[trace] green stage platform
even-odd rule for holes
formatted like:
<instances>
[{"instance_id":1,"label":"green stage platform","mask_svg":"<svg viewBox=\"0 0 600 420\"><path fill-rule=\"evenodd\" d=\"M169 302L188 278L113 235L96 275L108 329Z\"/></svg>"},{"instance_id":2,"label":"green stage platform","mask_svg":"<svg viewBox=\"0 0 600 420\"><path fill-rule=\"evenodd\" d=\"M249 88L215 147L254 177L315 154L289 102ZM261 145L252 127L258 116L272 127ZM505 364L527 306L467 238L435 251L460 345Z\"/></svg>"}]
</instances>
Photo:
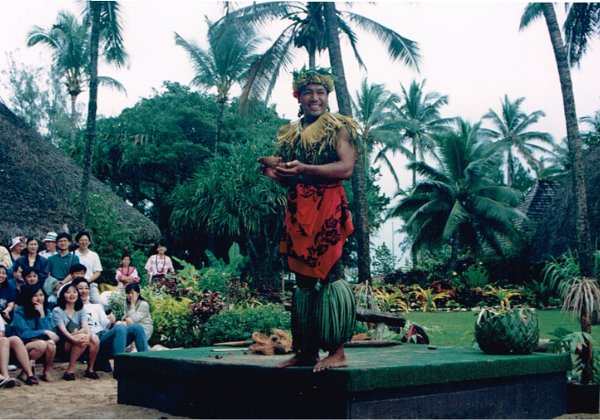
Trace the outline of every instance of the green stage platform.
<instances>
[{"instance_id":1,"label":"green stage platform","mask_svg":"<svg viewBox=\"0 0 600 420\"><path fill-rule=\"evenodd\" d=\"M346 349L351 366L315 374L309 368L301 367L279 369L274 366L289 356L267 356L248 354L241 349L201 348L117 355L115 362L115 376L118 380L118 402L154 408L176 415L205 418L551 418L564 414L566 405L566 370L571 366L568 355L536 353L522 356L487 355L476 349L442 347L431 350L420 344L389 347Z\"/></svg>"}]
</instances>

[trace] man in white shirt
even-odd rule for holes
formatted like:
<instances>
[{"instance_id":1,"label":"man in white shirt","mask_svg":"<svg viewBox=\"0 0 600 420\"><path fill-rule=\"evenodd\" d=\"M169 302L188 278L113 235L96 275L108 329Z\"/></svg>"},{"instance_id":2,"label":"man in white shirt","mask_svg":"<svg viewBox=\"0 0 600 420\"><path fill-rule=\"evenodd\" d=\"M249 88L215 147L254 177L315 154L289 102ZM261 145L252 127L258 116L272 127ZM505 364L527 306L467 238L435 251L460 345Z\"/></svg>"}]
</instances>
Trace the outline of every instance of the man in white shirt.
<instances>
[{"instance_id":1,"label":"man in white shirt","mask_svg":"<svg viewBox=\"0 0 600 420\"><path fill-rule=\"evenodd\" d=\"M99 257L97 253L89 249L91 238L89 232L79 232L75 238L78 248L75 252L79 259L80 263L87 267L85 277L90 286L90 302L97 304L102 304L98 287L98 283L96 281L100 276L102 272L102 266Z\"/></svg>"},{"instance_id":2,"label":"man in white shirt","mask_svg":"<svg viewBox=\"0 0 600 420\"><path fill-rule=\"evenodd\" d=\"M143 328L140 324L135 324L128 326L121 322L117 322L112 314L106 315L101 304L90 303L90 286L84 277L78 277L72 282L77 289L84 304L84 309L88 316L88 320L90 331L98 336L100 340L100 347L94 368L95 371L112 372L112 368L109 362L110 358L119 353L124 353L128 344L135 342L138 351L147 351L148 347L147 340Z\"/></svg>"}]
</instances>

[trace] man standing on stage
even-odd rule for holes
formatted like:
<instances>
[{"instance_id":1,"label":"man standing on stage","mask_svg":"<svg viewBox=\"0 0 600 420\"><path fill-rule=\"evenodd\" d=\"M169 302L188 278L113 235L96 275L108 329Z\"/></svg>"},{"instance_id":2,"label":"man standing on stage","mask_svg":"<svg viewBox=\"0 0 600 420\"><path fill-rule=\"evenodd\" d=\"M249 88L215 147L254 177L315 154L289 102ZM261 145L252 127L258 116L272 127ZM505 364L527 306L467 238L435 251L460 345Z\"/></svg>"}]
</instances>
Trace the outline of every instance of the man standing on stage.
<instances>
[{"instance_id":1,"label":"man standing on stage","mask_svg":"<svg viewBox=\"0 0 600 420\"><path fill-rule=\"evenodd\" d=\"M276 157L260 159L263 174L277 181L288 188L285 224L285 235L280 250L287 254L289 267L296 275L296 285L292 305L292 331L295 356L282 363L279 367L314 365L315 372L349 365L342 345L351 338L355 322L355 301L351 288L343 278L344 273L340 258L347 238L354 230L342 181L351 177L356 159L357 124L350 118L329 112L328 96L334 89L333 76L324 68L294 71L293 93L300 105L300 119L281 128L278 134L278 152ZM328 351L328 356L319 361L319 348Z\"/></svg>"}]
</instances>

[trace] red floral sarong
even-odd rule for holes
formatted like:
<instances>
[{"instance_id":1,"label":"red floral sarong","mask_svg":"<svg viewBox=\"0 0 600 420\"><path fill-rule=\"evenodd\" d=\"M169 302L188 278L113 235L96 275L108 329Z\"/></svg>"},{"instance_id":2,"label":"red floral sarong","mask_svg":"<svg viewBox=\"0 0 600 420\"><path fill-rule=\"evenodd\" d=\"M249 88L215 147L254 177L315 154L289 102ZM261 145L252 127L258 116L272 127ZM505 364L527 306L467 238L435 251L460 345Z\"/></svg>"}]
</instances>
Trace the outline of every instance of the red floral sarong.
<instances>
[{"instance_id":1,"label":"red floral sarong","mask_svg":"<svg viewBox=\"0 0 600 420\"><path fill-rule=\"evenodd\" d=\"M333 184L323 184L311 185L299 184L288 193L285 224L286 231L280 247L280 252L288 255L289 268L294 272L314 278L325 279L335 263L342 255L343 247L348 236L352 234L354 230L345 192L341 182Z\"/></svg>"}]
</instances>

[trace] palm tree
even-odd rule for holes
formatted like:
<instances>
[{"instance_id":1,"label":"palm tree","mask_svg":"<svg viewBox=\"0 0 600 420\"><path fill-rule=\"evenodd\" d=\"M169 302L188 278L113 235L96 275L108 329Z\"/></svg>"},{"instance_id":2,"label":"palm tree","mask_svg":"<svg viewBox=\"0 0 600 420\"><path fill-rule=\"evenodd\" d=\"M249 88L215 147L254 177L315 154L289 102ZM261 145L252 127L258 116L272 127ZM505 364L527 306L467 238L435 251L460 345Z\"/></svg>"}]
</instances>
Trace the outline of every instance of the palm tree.
<instances>
[{"instance_id":1,"label":"palm tree","mask_svg":"<svg viewBox=\"0 0 600 420\"><path fill-rule=\"evenodd\" d=\"M214 151L217 155L217 146L220 142L225 107L229 99L230 91L234 84L243 82L247 76L248 70L257 57L255 53L260 40L253 34L243 34L233 25L221 25L212 31L214 24L207 19L209 29L208 36L209 48L204 50L194 42L186 40L175 32L175 42L187 52L193 65L196 74L192 80L193 85L208 88L216 87L219 113L217 119L217 130Z\"/></svg>"},{"instance_id":2,"label":"palm tree","mask_svg":"<svg viewBox=\"0 0 600 420\"><path fill-rule=\"evenodd\" d=\"M75 147L78 117L76 107L77 99L86 87L89 81L89 25L87 21L79 22L75 15L64 10L58 13L56 22L48 30L35 25L27 35L27 45L31 47L40 44L50 47L53 54L54 68L64 79L64 84L70 99L71 110L70 121L70 136L71 148ZM109 86L121 91L125 91L124 87L115 79L108 77L98 76L98 83Z\"/></svg>"},{"instance_id":3,"label":"palm tree","mask_svg":"<svg viewBox=\"0 0 600 420\"><path fill-rule=\"evenodd\" d=\"M534 167L535 174L537 179L560 180L566 175L571 168L571 164L569 158L569 151L565 139L559 144L554 144L553 149L547 157L545 156L541 157L536 168Z\"/></svg>"},{"instance_id":4,"label":"palm tree","mask_svg":"<svg viewBox=\"0 0 600 420\"><path fill-rule=\"evenodd\" d=\"M86 2L85 18L89 25L91 31L89 45L90 58L89 63L89 97L86 127L86 141L83 159L83 172L80 199L80 220L83 227L86 223L89 183L96 131L96 123L98 88L98 63L100 51L107 62L120 66L125 64L127 56L123 42L119 2L113 1L90 1Z\"/></svg>"},{"instance_id":5,"label":"palm tree","mask_svg":"<svg viewBox=\"0 0 600 420\"><path fill-rule=\"evenodd\" d=\"M521 17L520 29L524 28L537 18L544 17L552 45L560 81L566 125L568 148L573 170L573 189L575 193L576 205L576 218L577 247L580 266L580 273L582 277L594 278L594 266L587 208L587 199L584 172L584 166L581 143L578 127L578 123L568 58L567 49L563 41L553 4L549 3L529 3ZM591 362L591 350L586 357L582 357L584 365L582 372L582 383L590 383L593 374ZM580 320L582 332L591 333L591 318L592 314L587 311L583 311ZM589 343L586 343L586 348L590 349Z\"/></svg>"},{"instance_id":6,"label":"palm tree","mask_svg":"<svg viewBox=\"0 0 600 420\"><path fill-rule=\"evenodd\" d=\"M583 140L585 144L589 146L596 145L600 143L600 109L593 114L595 115L581 117L580 122L584 123L590 126L590 131L584 134Z\"/></svg>"},{"instance_id":7,"label":"palm tree","mask_svg":"<svg viewBox=\"0 0 600 420\"><path fill-rule=\"evenodd\" d=\"M357 241L358 273L358 282L371 281L370 264L370 238L366 189L366 161L364 139L357 139L357 161L352 176L352 187L355 200L356 228L355 233ZM347 116L352 117L351 97L347 86L339 39L338 17L335 3L324 3L324 15L326 24L329 56L333 70L336 96L340 113Z\"/></svg>"},{"instance_id":8,"label":"palm tree","mask_svg":"<svg viewBox=\"0 0 600 420\"><path fill-rule=\"evenodd\" d=\"M583 56L587 51L590 41L594 35L600 36L600 3L567 3L567 7L568 13L563 27L565 34L565 42L567 49L569 62L571 66L579 65Z\"/></svg>"},{"instance_id":9,"label":"palm tree","mask_svg":"<svg viewBox=\"0 0 600 420\"><path fill-rule=\"evenodd\" d=\"M371 157L376 146L382 146L373 160L375 162L381 160L390 171L396 182L396 184L399 188L399 181L394 166L385 153L382 153L385 145L389 144L390 140L394 135L394 133L385 129L386 125L393 117L391 113L393 106L399 99L395 94L386 90L383 84L369 84L365 78L361 84L360 89L356 91L356 101L352 101L352 106L356 120L360 125L362 129L362 135L366 148L366 161L371 163Z\"/></svg>"},{"instance_id":10,"label":"palm tree","mask_svg":"<svg viewBox=\"0 0 600 420\"><path fill-rule=\"evenodd\" d=\"M55 24L49 30L35 25L27 35L27 46L33 46L39 44L45 44L53 50L53 62L55 69L64 75L66 88L70 99L71 108L70 125L70 135L71 147L75 147L77 126L77 118L76 103L78 96L82 93L87 77L87 65L89 61L88 40L88 27L86 23L80 23L74 15L66 11L60 11Z\"/></svg>"},{"instance_id":11,"label":"palm tree","mask_svg":"<svg viewBox=\"0 0 600 420\"><path fill-rule=\"evenodd\" d=\"M505 159L506 163L506 185L512 186L515 175L515 159L517 154L524 158L524 159L530 167L535 168L538 164L537 158L534 156L534 152L539 152L548 153L548 149L531 142L538 141L553 146L553 141L552 137L548 132L527 131L532 125L538 122L541 117L545 116L544 112L540 110L535 111L529 114L526 113L520 108L525 98L521 97L511 102L506 94L501 102L501 113L499 114L491 108L482 118L490 120L496 129L482 129L482 133L486 134L497 142L497 145L506 151Z\"/></svg>"},{"instance_id":12,"label":"palm tree","mask_svg":"<svg viewBox=\"0 0 600 420\"><path fill-rule=\"evenodd\" d=\"M303 49L308 53L309 67L316 67L316 54L327 49L329 44L325 35L327 32L325 14L326 2L291 2L274 1L255 4L230 12L221 20L232 19L239 28L252 27L263 28L272 23L284 20L289 22L253 67L241 97L243 106L249 97L258 98L264 96L267 103L281 70L289 70L297 48ZM374 35L385 44L392 60L400 60L410 67L418 68L419 54L417 43L372 20L353 12L336 10L336 20L339 33L349 42L360 66L365 67L357 47L357 37L352 28L352 24Z\"/></svg>"},{"instance_id":13,"label":"palm tree","mask_svg":"<svg viewBox=\"0 0 600 420\"><path fill-rule=\"evenodd\" d=\"M401 104L396 111L398 116L386 127L390 129L396 128L402 135L397 141L391 143L384 149L383 154L392 151L399 151L407 156L411 161L424 160L427 153L435 152L433 136L445 131L454 118L441 118L440 109L448 103L448 97L435 92L425 92L426 79L421 82L412 81L408 90L401 84ZM412 152L405 148L403 144L405 140L410 140ZM412 187L416 186L416 171L413 171Z\"/></svg>"},{"instance_id":14,"label":"palm tree","mask_svg":"<svg viewBox=\"0 0 600 420\"><path fill-rule=\"evenodd\" d=\"M448 242L452 247L453 257L457 255L458 251L470 251L476 254L482 254L486 244L502 256L504 254L503 241L509 240L513 245L519 243L520 237L514 226L515 219L525 217L515 207L521 200L521 193L509 187L496 185L494 178L500 163L498 155L489 142L479 141L480 123L472 125L462 120L458 120L456 129L435 137L436 147L441 165L437 168L422 161L413 162L408 166L423 176L412 191L390 210L388 217L400 217L405 220L408 233L412 233L412 251L414 255L421 249L436 249Z\"/></svg>"}]
</instances>

